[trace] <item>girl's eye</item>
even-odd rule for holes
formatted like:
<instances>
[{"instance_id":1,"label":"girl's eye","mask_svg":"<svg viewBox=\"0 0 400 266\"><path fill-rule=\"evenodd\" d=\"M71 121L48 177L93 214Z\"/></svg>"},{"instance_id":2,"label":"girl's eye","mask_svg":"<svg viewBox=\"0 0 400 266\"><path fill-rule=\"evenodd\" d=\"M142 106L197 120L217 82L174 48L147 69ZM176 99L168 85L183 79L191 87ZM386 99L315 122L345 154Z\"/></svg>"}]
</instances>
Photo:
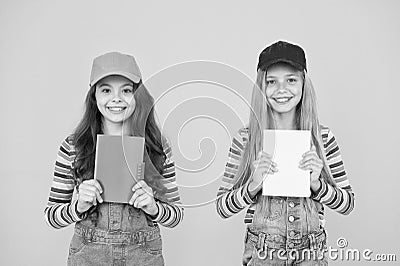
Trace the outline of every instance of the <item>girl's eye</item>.
<instances>
[{"instance_id":1,"label":"girl's eye","mask_svg":"<svg viewBox=\"0 0 400 266\"><path fill-rule=\"evenodd\" d=\"M108 88L102 88L101 92L104 93L109 93L112 91Z\"/></svg>"},{"instance_id":2,"label":"girl's eye","mask_svg":"<svg viewBox=\"0 0 400 266\"><path fill-rule=\"evenodd\" d=\"M132 94L133 93L133 89L128 87L129 88L124 88L123 91L124 94Z\"/></svg>"},{"instance_id":3,"label":"girl's eye","mask_svg":"<svg viewBox=\"0 0 400 266\"><path fill-rule=\"evenodd\" d=\"M293 78L289 78L288 81L289 84L293 84L297 82L297 79Z\"/></svg>"},{"instance_id":4,"label":"girl's eye","mask_svg":"<svg viewBox=\"0 0 400 266\"><path fill-rule=\"evenodd\" d=\"M275 85L276 81L274 80L268 80L266 81L267 85L267 86L271 86Z\"/></svg>"}]
</instances>

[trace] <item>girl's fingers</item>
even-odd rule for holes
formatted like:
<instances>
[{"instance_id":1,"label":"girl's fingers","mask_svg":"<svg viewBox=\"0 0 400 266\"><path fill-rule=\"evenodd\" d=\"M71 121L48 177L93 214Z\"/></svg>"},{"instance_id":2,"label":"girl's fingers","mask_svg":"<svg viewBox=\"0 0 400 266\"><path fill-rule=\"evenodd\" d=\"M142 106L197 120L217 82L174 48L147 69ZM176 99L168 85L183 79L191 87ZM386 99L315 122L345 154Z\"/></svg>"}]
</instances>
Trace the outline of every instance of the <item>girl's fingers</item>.
<instances>
[{"instance_id":1,"label":"girl's fingers","mask_svg":"<svg viewBox=\"0 0 400 266\"><path fill-rule=\"evenodd\" d=\"M277 172L279 170L270 168L266 168L261 170L260 171L261 175L259 176L260 178L255 177L255 176L252 177L255 182L259 185L269 176L267 175L271 175Z\"/></svg>"},{"instance_id":2,"label":"girl's fingers","mask_svg":"<svg viewBox=\"0 0 400 266\"><path fill-rule=\"evenodd\" d=\"M138 188L140 189L135 190L129 202L129 204L133 205L132 204L137 200L137 198L143 195L152 196L151 194L146 191L142 188Z\"/></svg>"},{"instance_id":3,"label":"girl's fingers","mask_svg":"<svg viewBox=\"0 0 400 266\"><path fill-rule=\"evenodd\" d=\"M257 171L258 168L263 167L277 167L277 164L269 159L268 159L264 157L253 161L251 165L252 167L252 171Z\"/></svg>"},{"instance_id":4,"label":"girl's fingers","mask_svg":"<svg viewBox=\"0 0 400 266\"><path fill-rule=\"evenodd\" d=\"M144 189L140 188L136 190L135 190L133 194L133 195L136 199L139 195L140 196L147 193L146 192Z\"/></svg>"},{"instance_id":5,"label":"girl's fingers","mask_svg":"<svg viewBox=\"0 0 400 266\"><path fill-rule=\"evenodd\" d=\"M132 188L132 191L134 191L140 188L143 188L148 187L148 186L144 180L142 180L138 181Z\"/></svg>"},{"instance_id":6,"label":"girl's fingers","mask_svg":"<svg viewBox=\"0 0 400 266\"><path fill-rule=\"evenodd\" d=\"M78 199L78 205L80 201L81 204L88 205L95 205L98 203L96 202L95 201L95 197L91 196L92 195L83 194L79 194Z\"/></svg>"},{"instance_id":7,"label":"girl's fingers","mask_svg":"<svg viewBox=\"0 0 400 266\"><path fill-rule=\"evenodd\" d=\"M278 165L274 162L270 160L255 160L254 162L253 160L253 164L252 162L254 168L257 168L258 166L271 165L275 167Z\"/></svg>"},{"instance_id":8,"label":"girl's fingers","mask_svg":"<svg viewBox=\"0 0 400 266\"><path fill-rule=\"evenodd\" d=\"M322 163L318 161L314 160L310 160L305 162L299 165L302 167L313 166L319 167L322 167Z\"/></svg>"},{"instance_id":9,"label":"girl's fingers","mask_svg":"<svg viewBox=\"0 0 400 266\"><path fill-rule=\"evenodd\" d=\"M269 153L262 151L260 151L257 155L257 159L263 158L272 159L272 157Z\"/></svg>"},{"instance_id":10,"label":"girl's fingers","mask_svg":"<svg viewBox=\"0 0 400 266\"><path fill-rule=\"evenodd\" d=\"M272 161L267 162L269 163L273 166L276 167L277 165L278 164Z\"/></svg>"},{"instance_id":11,"label":"girl's fingers","mask_svg":"<svg viewBox=\"0 0 400 266\"><path fill-rule=\"evenodd\" d=\"M150 196L146 194L144 194L139 196L138 196L133 203L133 206L137 208L141 208L141 207L145 206L150 203Z\"/></svg>"},{"instance_id":12,"label":"girl's fingers","mask_svg":"<svg viewBox=\"0 0 400 266\"><path fill-rule=\"evenodd\" d=\"M138 181L132 188L132 191L134 191L142 187L143 180Z\"/></svg>"},{"instance_id":13,"label":"girl's fingers","mask_svg":"<svg viewBox=\"0 0 400 266\"><path fill-rule=\"evenodd\" d=\"M268 173L274 173L278 172L278 168L274 167L272 167L268 169Z\"/></svg>"},{"instance_id":14,"label":"girl's fingers","mask_svg":"<svg viewBox=\"0 0 400 266\"><path fill-rule=\"evenodd\" d=\"M79 188L80 193L82 193L87 194L96 199L101 203L103 202L103 200L100 194L102 193L101 185L99 191L98 186L94 185L94 182L89 182L91 183L82 183L80 187ZM96 205L94 200L92 204ZM98 183L97 180L96 183Z\"/></svg>"},{"instance_id":15,"label":"girl's fingers","mask_svg":"<svg viewBox=\"0 0 400 266\"><path fill-rule=\"evenodd\" d=\"M99 191L96 191L96 198L98 202L102 203L103 201L102 197L101 196Z\"/></svg>"},{"instance_id":16,"label":"girl's fingers","mask_svg":"<svg viewBox=\"0 0 400 266\"><path fill-rule=\"evenodd\" d=\"M98 187L99 191L101 191L102 190L100 185L98 181L95 179L89 179L84 181L81 183L89 186L94 186Z\"/></svg>"},{"instance_id":17,"label":"girl's fingers","mask_svg":"<svg viewBox=\"0 0 400 266\"><path fill-rule=\"evenodd\" d=\"M147 198L143 200L139 202L138 201L137 208L141 208L141 209L145 207L150 205L152 200L151 198Z\"/></svg>"},{"instance_id":18,"label":"girl's fingers","mask_svg":"<svg viewBox=\"0 0 400 266\"><path fill-rule=\"evenodd\" d=\"M79 187L79 191L81 191L85 189L87 189L91 186L90 185L84 182L83 182L79 185L78 189Z\"/></svg>"},{"instance_id":19,"label":"girl's fingers","mask_svg":"<svg viewBox=\"0 0 400 266\"><path fill-rule=\"evenodd\" d=\"M267 175L276 173L277 171L278 173L278 169L274 168L269 168L265 170L262 172L263 179L265 179Z\"/></svg>"},{"instance_id":20,"label":"girl's fingers","mask_svg":"<svg viewBox=\"0 0 400 266\"><path fill-rule=\"evenodd\" d=\"M143 181L142 188L144 191L151 195L153 195L153 191L151 187L147 185L147 183Z\"/></svg>"},{"instance_id":21,"label":"girl's fingers","mask_svg":"<svg viewBox=\"0 0 400 266\"><path fill-rule=\"evenodd\" d=\"M262 174L263 175L268 174L266 173L270 173L272 174L278 172L278 169L276 167L270 166L261 166L257 168L256 168L255 172L258 172Z\"/></svg>"},{"instance_id":22,"label":"girl's fingers","mask_svg":"<svg viewBox=\"0 0 400 266\"><path fill-rule=\"evenodd\" d=\"M101 186L97 180L91 179L92 180L87 180L81 183L80 187L79 185L79 190L83 189L88 190L95 191L97 190L101 195L103 192L102 188Z\"/></svg>"},{"instance_id":23,"label":"girl's fingers","mask_svg":"<svg viewBox=\"0 0 400 266\"><path fill-rule=\"evenodd\" d=\"M143 195L138 196L133 203L133 206L137 208L141 208L148 205L154 200L151 196L147 194L143 194Z\"/></svg>"},{"instance_id":24,"label":"girl's fingers","mask_svg":"<svg viewBox=\"0 0 400 266\"><path fill-rule=\"evenodd\" d=\"M97 203L96 199L97 195L96 197L96 192L95 192L92 190L84 190L82 191L81 192L82 196L84 197L85 201L92 204L92 205L96 205Z\"/></svg>"},{"instance_id":25,"label":"girl's fingers","mask_svg":"<svg viewBox=\"0 0 400 266\"><path fill-rule=\"evenodd\" d=\"M153 191L151 187L147 185L148 184L144 181L143 180L139 181L136 185L135 183L135 186L133 186L132 191L134 191L134 192L138 190L141 190L150 195L153 196Z\"/></svg>"},{"instance_id":26,"label":"girl's fingers","mask_svg":"<svg viewBox=\"0 0 400 266\"><path fill-rule=\"evenodd\" d=\"M322 164L321 164L311 161L308 162L300 166L301 169L315 171L320 171L322 168Z\"/></svg>"},{"instance_id":27,"label":"girl's fingers","mask_svg":"<svg viewBox=\"0 0 400 266\"><path fill-rule=\"evenodd\" d=\"M270 165L271 166L264 166L259 169L262 170L265 172L272 172L270 171L274 172L277 172L278 170L278 168L274 166Z\"/></svg>"},{"instance_id":28,"label":"girl's fingers","mask_svg":"<svg viewBox=\"0 0 400 266\"><path fill-rule=\"evenodd\" d=\"M276 163L269 161L254 161L252 165L255 172L256 171L260 171L260 169L267 169L271 168L276 170L278 165Z\"/></svg>"},{"instance_id":29,"label":"girl's fingers","mask_svg":"<svg viewBox=\"0 0 400 266\"><path fill-rule=\"evenodd\" d=\"M141 191L140 192L138 188L136 191L135 190L131 198L128 203L131 205L133 204L137 197L141 195L142 194L138 194L142 192Z\"/></svg>"},{"instance_id":30,"label":"girl's fingers","mask_svg":"<svg viewBox=\"0 0 400 266\"><path fill-rule=\"evenodd\" d=\"M275 170L272 169L268 170L264 172L263 173L262 178L263 176L262 181L263 181L269 176L267 175L272 175L276 173L278 170Z\"/></svg>"},{"instance_id":31,"label":"girl's fingers","mask_svg":"<svg viewBox=\"0 0 400 266\"><path fill-rule=\"evenodd\" d=\"M264 153L262 156L257 159L260 161L266 161L273 162L272 157L267 154L268 155L264 155Z\"/></svg>"},{"instance_id":32,"label":"girl's fingers","mask_svg":"<svg viewBox=\"0 0 400 266\"><path fill-rule=\"evenodd\" d=\"M262 179L266 179L264 178L269 174L273 174L279 171L278 170L276 167L271 167L267 166L265 167L260 167L256 170L262 175L260 176Z\"/></svg>"},{"instance_id":33,"label":"girl's fingers","mask_svg":"<svg viewBox=\"0 0 400 266\"><path fill-rule=\"evenodd\" d=\"M93 201L93 197L89 195L85 194L80 194L79 196L79 200L80 200L87 203L92 203Z\"/></svg>"},{"instance_id":34,"label":"girl's fingers","mask_svg":"<svg viewBox=\"0 0 400 266\"><path fill-rule=\"evenodd\" d=\"M322 163L322 160L315 154L309 154L305 156L304 156L300 162L299 163L299 164L303 164L310 161L315 161L321 163Z\"/></svg>"},{"instance_id":35,"label":"girl's fingers","mask_svg":"<svg viewBox=\"0 0 400 266\"><path fill-rule=\"evenodd\" d=\"M96 190L96 192L92 191L94 190L89 190L84 189L80 190L79 196L81 200L88 203L93 203L91 204L96 205L97 203L96 198L101 204L103 200L101 197Z\"/></svg>"},{"instance_id":36,"label":"girl's fingers","mask_svg":"<svg viewBox=\"0 0 400 266\"><path fill-rule=\"evenodd\" d=\"M319 158L319 157L316 151L309 151L305 153L302 155L302 158L310 157L311 155L311 157L314 156L318 158Z\"/></svg>"},{"instance_id":37,"label":"girl's fingers","mask_svg":"<svg viewBox=\"0 0 400 266\"><path fill-rule=\"evenodd\" d=\"M259 163L254 163L253 166L255 169L262 167L277 167L277 164L276 163L266 162L257 162Z\"/></svg>"},{"instance_id":38,"label":"girl's fingers","mask_svg":"<svg viewBox=\"0 0 400 266\"><path fill-rule=\"evenodd\" d=\"M93 190L83 189L79 191L80 195L85 196L92 198L93 198L97 195L96 194Z\"/></svg>"},{"instance_id":39,"label":"girl's fingers","mask_svg":"<svg viewBox=\"0 0 400 266\"><path fill-rule=\"evenodd\" d=\"M93 179L95 182L93 184L97 189L100 194L104 193L103 192L103 190L100 184L97 180Z\"/></svg>"}]
</instances>

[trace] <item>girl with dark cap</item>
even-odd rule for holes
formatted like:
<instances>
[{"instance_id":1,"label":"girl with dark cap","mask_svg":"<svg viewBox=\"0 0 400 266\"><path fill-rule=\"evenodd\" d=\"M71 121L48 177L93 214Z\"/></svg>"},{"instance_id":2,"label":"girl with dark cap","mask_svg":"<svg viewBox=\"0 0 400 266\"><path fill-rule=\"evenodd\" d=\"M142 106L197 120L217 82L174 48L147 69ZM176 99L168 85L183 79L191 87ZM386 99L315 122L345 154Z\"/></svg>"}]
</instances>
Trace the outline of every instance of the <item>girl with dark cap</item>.
<instances>
[{"instance_id":1,"label":"girl with dark cap","mask_svg":"<svg viewBox=\"0 0 400 266\"><path fill-rule=\"evenodd\" d=\"M217 210L221 217L227 218L247 208L245 219L247 227L242 265L327 265L325 221L324 216L324 205L346 216L354 209L354 194L348 180L337 142L331 130L319 123L316 106L315 92L307 72L305 53L300 46L283 41L279 41L264 49L260 55L257 70L257 80L253 90L249 125L245 128L240 129L230 148L222 185L218 191ZM278 171L280 167L273 160L272 154L263 153L263 129L300 130L311 130L311 148L299 160L299 168L310 172L310 184L311 196L306 198L292 197L263 196L261 192L264 179Z\"/></svg>"}]
</instances>

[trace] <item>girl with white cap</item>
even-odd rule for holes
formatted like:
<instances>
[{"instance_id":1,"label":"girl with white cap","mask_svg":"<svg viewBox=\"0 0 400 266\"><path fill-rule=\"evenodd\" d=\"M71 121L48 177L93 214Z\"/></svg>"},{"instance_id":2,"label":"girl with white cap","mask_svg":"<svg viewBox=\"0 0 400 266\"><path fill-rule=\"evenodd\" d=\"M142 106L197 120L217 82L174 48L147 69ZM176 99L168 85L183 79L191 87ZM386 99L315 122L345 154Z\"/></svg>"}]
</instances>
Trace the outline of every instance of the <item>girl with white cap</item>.
<instances>
[{"instance_id":1,"label":"girl with white cap","mask_svg":"<svg viewBox=\"0 0 400 266\"><path fill-rule=\"evenodd\" d=\"M153 98L142 83L141 73L133 56L112 52L94 58L90 80L90 86L85 103L85 112L74 133L63 141L59 149L49 198L45 212L46 221L52 228L62 228L76 222L75 231L69 248L68 265L164 265L159 224L168 227L174 227L182 221L183 209L179 206L180 198L175 179L175 168L170 148L157 125L154 117ZM103 189L100 184L94 177L95 151L97 134L112 135L134 135L144 137L145 141L144 164L145 162L144 180L139 181L132 187L133 195L128 203L103 202L102 195ZM76 189L76 197L72 197Z\"/></svg>"}]
</instances>

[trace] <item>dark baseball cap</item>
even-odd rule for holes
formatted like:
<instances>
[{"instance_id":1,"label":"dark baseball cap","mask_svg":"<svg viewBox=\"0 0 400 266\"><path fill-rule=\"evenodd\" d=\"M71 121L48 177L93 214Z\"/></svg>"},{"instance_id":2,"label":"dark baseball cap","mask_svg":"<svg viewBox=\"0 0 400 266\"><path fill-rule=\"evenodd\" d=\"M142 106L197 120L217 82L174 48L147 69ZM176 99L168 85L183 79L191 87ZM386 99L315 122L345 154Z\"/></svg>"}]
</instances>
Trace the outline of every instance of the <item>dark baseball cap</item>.
<instances>
[{"instance_id":1,"label":"dark baseball cap","mask_svg":"<svg viewBox=\"0 0 400 266\"><path fill-rule=\"evenodd\" d=\"M300 46L283 41L278 41L267 47L263 50L259 56L259 62L258 60L257 70L262 69L260 70L265 70L271 65L279 62L283 62L287 63L291 65L297 69L302 71L307 70L305 54L304 50Z\"/></svg>"}]
</instances>

